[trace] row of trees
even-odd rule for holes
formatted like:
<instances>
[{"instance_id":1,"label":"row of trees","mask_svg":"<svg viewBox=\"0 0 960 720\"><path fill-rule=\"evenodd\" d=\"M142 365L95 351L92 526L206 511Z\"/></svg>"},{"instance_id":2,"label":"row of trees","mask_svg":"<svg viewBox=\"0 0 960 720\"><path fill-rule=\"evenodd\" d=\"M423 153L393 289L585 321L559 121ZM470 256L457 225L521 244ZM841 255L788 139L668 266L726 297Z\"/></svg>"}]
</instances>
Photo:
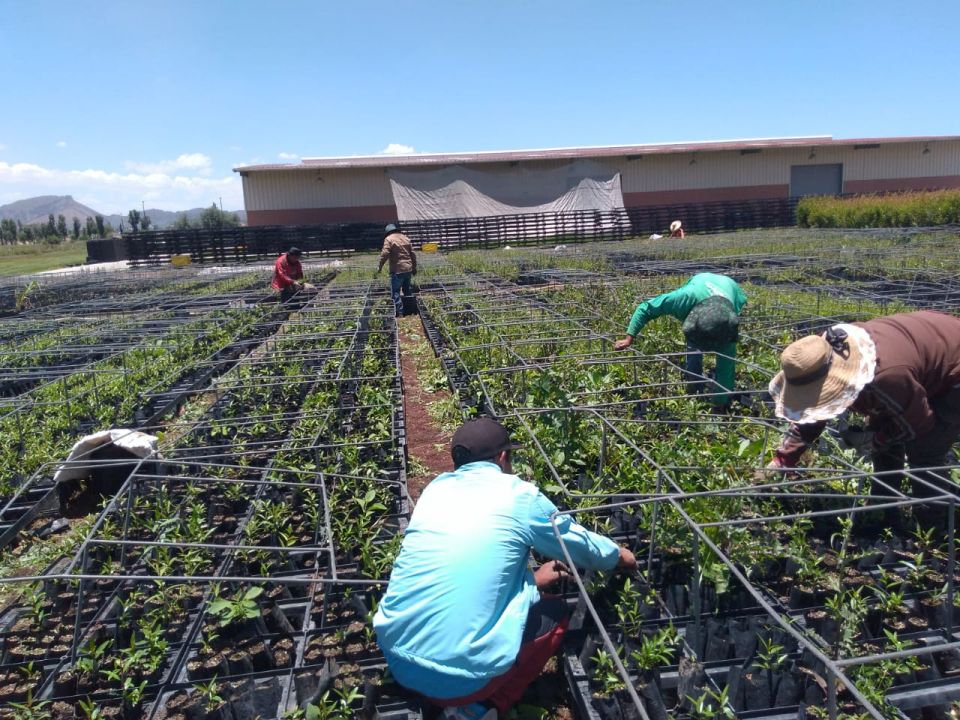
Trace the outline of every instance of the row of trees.
<instances>
[{"instance_id":1,"label":"row of trees","mask_svg":"<svg viewBox=\"0 0 960 720\"><path fill-rule=\"evenodd\" d=\"M20 220L4 219L0 221L0 244L11 245L19 243L28 243L45 242L49 244L57 244L70 237L74 240L108 236L113 230L112 226L104 220L103 216L87 217L84 224L76 217L72 217L72 225L68 226L66 218L62 213L55 217L51 212L46 223L36 223L24 225Z\"/></svg>"},{"instance_id":2,"label":"row of trees","mask_svg":"<svg viewBox=\"0 0 960 720\"><path fill-rule=\"evenodd\" d=\"M141 213L139 210L131 209L128 213L128 219L132 232L136 233L140 231L146 231L150 229L152 222L150 217L145 212Z\"/></svg>"},{"instance_id":3,"label":"row of trees","mask_svg":"<svg viewBox=\"0 0 960 720\"><path fill-rule=\"evenodd\" d=\"M198 229L214 230L229 227L234 227L240 225L240 221L236 214L224 212L215 203L203 210L198 219L192 222L186 212L178 215L171 228L175 230ZM145 212L133 209L128 212L127 218L133 233L150 230L152 222Z\"/></svg>"},{"instance_id":4,"label":"row of trees","mask_svg":"<svg viewBox=\"0 0 960 720\"><path fill-rule=\"evenodd\" d=\"M55 217L51 212L46 223L42 222L24 225L20 220L4 219L0 221L0 244L7 245L42 242L57 244L68 238L75 240L108 237L113 231L113 227L100 215L86 218L84 224L77 217L73 218L70 226L62 213ZM181 213L171 228L180 230L197 228L209 230L238 226L240 222L236 214L223 212L215 203L202 212L197 220L192 222L186 213ZM152 220L147 214L135 209L129 211L127 217L131 230L135 233L149 230L152 226Z\"/></svg>"}]
</instances>

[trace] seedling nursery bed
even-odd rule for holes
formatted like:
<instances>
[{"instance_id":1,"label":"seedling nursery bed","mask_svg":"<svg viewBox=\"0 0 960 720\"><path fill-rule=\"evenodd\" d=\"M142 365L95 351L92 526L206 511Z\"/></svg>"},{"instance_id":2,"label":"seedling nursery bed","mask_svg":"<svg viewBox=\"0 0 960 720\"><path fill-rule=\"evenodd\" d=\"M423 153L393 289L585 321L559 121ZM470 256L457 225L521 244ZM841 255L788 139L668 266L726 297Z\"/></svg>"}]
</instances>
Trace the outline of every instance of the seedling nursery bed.
<instances>
[{"instance_id":1,"label":"seedling nursery bed","mask_svg":"<svg viewBox=\"0 0 960 720\"><path fill-rule=\"evenodd\" d=\"M765 389L786 343L831 325L922 307L957 313L955 231L908 236L802 232L740 233L664 247L646 241L422 256L416 309L453 393L460 419L487 413L505 422L522 445L513 465L578 521L631 547L640 561L639 573L590 573L577 568L563 589L574 619L561 657L570 707L524 707L522 716L598 718L948 718L960 709L960 605L954 540L957 464L938 469L939 484L922 498L912 497L910 473L875 475L864 457L840 439L846 419L833 424L793 477L759 477L784 427L774 416ZM420 718L433 713L392 681L370 625L412 509L406 486L408 462L398 333L389 291L370 279L371 258L335 269L307 268L318 291L281 306L264 288L263 272L150 271L114 280L51 278L0 320L0 592L0 718ZM685 375L682 335L669 319L651 323L627 352L611 350L637 301L681 285L691 273L707 270L734 276L749 296L738 351L738 387L728 412L713 411L712 357L702 376ZM121 481L69 524L60 524L52 473L81 434L113 426L142 430L160 438L155 456L128 461ZM107 463L91 457L91 473Z\"/></svg>"}]
</instances>

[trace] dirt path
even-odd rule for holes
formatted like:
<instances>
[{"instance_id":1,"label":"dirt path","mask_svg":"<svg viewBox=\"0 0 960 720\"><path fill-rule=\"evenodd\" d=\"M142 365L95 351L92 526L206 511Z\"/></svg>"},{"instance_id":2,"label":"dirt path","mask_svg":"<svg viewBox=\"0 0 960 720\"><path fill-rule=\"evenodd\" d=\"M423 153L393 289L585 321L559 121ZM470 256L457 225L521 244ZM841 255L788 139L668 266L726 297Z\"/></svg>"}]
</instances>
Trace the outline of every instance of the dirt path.
<instances>
[{"instance_id":1,"label":"dirt path","mask_svg":"<svg viewBox=\"0 0 960 720\"><path fill-rule=\"evenodd\" d=\"M399 336L409 462L408 467L408 490L415 503L426 485L438 474L452 469L449 447L452 432L459 424L454 401L446 385L444 373L425 336L419 317L411 316L399 319ZM572 720L572 699L560 665L555 657L522 697L521 704L530 706L522 717L544 717L550 720ZM545 709L546 715L540 716L537 708Z\"/></svg>"},{"instance_id":2,"label":"dirt path","mask_svg":"<svg viewBox=\"0 0 960 720\"><path fill-rule=\"evenodd\" d=\"M419 316L409 316L399 319L399 336L404 395L404 407L409 459L408 490L413 501L418 499L423 487L438 474L453 469L448 446L452 435L451 427L442 427L430 412L431 406L452 402L452 396L448 390L438 388L442 376L442 370L425 336Z\"/></svg>"}]
</instances>

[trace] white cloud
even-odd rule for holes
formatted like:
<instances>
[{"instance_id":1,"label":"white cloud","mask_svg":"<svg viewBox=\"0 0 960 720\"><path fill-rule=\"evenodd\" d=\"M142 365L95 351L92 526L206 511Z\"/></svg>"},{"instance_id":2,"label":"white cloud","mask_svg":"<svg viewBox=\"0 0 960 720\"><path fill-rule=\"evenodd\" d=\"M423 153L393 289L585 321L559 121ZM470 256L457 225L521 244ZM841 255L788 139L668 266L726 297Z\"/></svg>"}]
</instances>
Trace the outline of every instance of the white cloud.
<instances>
[{"instance_id":1,"label":"white cloud","mask_svg":"<svg viewBox=\"0 0 960 720\"><path fill-rule=\"evenodd\" d=\"M300 157L297 153L280 152L277 157L282 160L296 160Z\"/></svg>"},{"instance_id":2,"label":"white cloud","mask_svg":"<svg viewBox=\"0 0 960 720\"><path fill-rule=\"evenodd\" d=\"M125 213L128 209L140 206L140 201L150 199L155 207L171 210L183 210L200 206L207 206L222 196L225 209L239 209L243 207L242 187L239 177L234 174L219 178L170 172L137 172L119 173L96 169L72 170L49 168L29 163L0 163L0 197L6 192L15 192L27 197L46 194L68 194L104 213ZM198 153L197 157L206 159L206 164L188 156L177 158L184 165L209 171L209 158Z\"/></svg>"},{"instance_id":3,"label":"white cloud","mask_svg":"<svg viewBox=\"0 0 960 720\"><path fill-rule=\"evenodd\" d=\"M7 149L7 147L5 144L1 143L0 144L0 151L3 151Z\"/></svg>"},{"instance_id":4,"label":"white cloud","mask_svg":"<svg viewBox=\"0 0 960 720\"><path fill-rule=\"evenodd\" d=\"M207 155L200 153L180 154L175 160L165 160L155 163L127 161L125 165L126 169L143 174L168 174L178 171L184 171L204 176L212 175L212 159Z\"/></svg>"},{"instance_id":5,"label":"white cloud","mask_svg":"<svg viewBox=\"0 0 960 720\"><path fill-rule=\"evenodd\" d=\"M56 143L57 148L63 148L67 147L67 142L63 140L61 140Z\"/></svg>"},{"instance_id":6,"label":"white cloud","mask_svg":"<svg viewBox=\"0 0 960 720\"><path fill-rule=\"evenodd\" d=\"M413 147L397 143L389 143L386 148L380 151L380 154L395 155L414 154L415 150Z\"/></svg>"}]
</instances>

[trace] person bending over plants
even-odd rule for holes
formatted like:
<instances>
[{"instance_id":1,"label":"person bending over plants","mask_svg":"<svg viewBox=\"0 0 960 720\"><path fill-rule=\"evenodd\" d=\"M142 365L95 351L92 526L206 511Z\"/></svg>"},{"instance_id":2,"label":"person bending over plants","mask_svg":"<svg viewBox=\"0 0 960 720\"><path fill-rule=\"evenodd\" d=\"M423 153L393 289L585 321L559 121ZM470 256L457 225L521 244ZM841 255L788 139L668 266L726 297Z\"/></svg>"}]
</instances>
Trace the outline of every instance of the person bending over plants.
<instances>
[{"instance_id":1,"label":"person bending over plants","mask_svg":"<svg viewBox=\"0 0 960 720\"><path fill-rule=\"evenodd\" d=\"M559 647L569 621L564 600L543 592L569 572L561 562L549 561L533 573L529 568L530 548L551 559L563 556L550 519L558 510L534 485L512 474L511 452L519 446L512 444L507 429L491 418L480 418L466 422L453 436L451 450L455 470L440 475L427 486L417 503L392 572L389 585L373 620L378 640L395 680L443 709L442 718L493 720L513 706ZM567 515L557 517L556 526L573 561L589 569L637 568L633 552L580 526Z\"/></svg>"},{"instance_id":2,"label":"person bending over plants","mask_svg":"<svg viewBox=\"0 0 960 720\"><path fill-rule=\"evenodd\" d=\"M739 334L739 315L747 301L747 296L733 279L723 275L708 273L701 273L691 277L685 285L673 291L642 302L635 310L628 326L626 337L615 342L615 350L625 350L648 322L664 315L670 315L681 321L687 344L685 363L686 375L696 393L703 393L708 387L703 375L703 351L717 352L716 381L725 391L732 392L734 387L736 346ZM726 392L711 395L713 405L724 407L730 403L730 397Z\"/></svg>"},{"instance_id":3,"label":"person bending over plants","mask_svg":"<svg viewBox=\"0 0 960 720\"><path fill-rule=\"evenodd\" d=\"M876 473L903 470L906 460L914 470L946 465L950 449L960 435L960 318L931 311L923 311L878 318L869 321L834 325L822 335L809 335L789 345L781 355L781 371L771 380L769 388L778 416L792 422L767 470L788 470L796 467L802 454L822 433L827 422L848 410L867 416L866 430L841 433L846 442L870 453ZM912 493L914 497L932 496L942 491L957 493L957 486L941 477L941 472L912 473ZM943 510L922 509L917 516L932 514L926 521L944 517ZM899 490L900 475L881 476L882 481Z\"/></svg>"},{"instance_id":4,"label":"person bending over plants","mask_svg":"<svg viewBox=\"0 0 960 720\"><path fill-rule=\"evenodd\" d=\"M313 286L303 282L303 271L301 262L302 252L298 247L291 247L286 253L282 253L275 261L273 278L271 286L280 292L280 302L285 303L303 289L311 290Z\"/></svg>"}]
</instances>

